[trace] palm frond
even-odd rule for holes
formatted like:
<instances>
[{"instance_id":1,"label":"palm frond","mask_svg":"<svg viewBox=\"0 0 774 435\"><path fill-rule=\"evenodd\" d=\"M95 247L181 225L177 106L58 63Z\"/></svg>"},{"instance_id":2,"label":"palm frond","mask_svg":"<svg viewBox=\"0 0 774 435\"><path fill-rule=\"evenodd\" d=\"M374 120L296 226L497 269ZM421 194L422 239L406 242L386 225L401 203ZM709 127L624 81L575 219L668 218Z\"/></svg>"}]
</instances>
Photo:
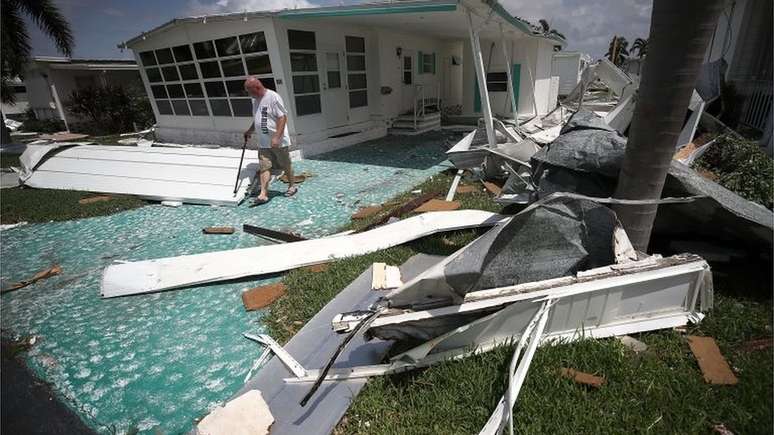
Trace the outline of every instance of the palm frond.
<instances>
[{"instance_id":1,"label":"palm frond","mask_svg":"<svg viewBox=\"0 0 774 435\"><path fill-rule=\"evenodd\" d=\"M50 0L8 0L8 3L15 3L18 8L22 11L47 35L52 39L60 52L66 56L71 56L73 48L74 42L69 23L61 13L56 5Z\"/></svg>"}]
</instances>

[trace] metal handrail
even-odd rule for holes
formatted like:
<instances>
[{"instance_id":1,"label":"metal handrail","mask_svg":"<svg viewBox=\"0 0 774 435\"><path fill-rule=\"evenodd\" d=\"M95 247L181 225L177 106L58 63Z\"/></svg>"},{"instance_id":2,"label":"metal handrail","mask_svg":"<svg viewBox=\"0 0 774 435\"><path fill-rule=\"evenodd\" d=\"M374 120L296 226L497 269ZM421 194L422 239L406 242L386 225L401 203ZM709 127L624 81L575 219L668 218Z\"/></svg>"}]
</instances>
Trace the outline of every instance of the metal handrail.
<instances>
[{"instance_id":1,"label":"metal handrail","mask_svg":"<svg viewBox=\"0 0 774 435\"><path fill-rule=\"evenodd\" d=\"M427 99L425 95L425 85L421 84L414 84L413 107L413 121L415 131L417 128L418 117L424 117L426 113L426 105ZM439 113L441 112L440 87L440 83L435 84L435 99L434 99L436 107ZM418 100L422 103L418 106L417 104Z\"/></svg>"}]
</instances>

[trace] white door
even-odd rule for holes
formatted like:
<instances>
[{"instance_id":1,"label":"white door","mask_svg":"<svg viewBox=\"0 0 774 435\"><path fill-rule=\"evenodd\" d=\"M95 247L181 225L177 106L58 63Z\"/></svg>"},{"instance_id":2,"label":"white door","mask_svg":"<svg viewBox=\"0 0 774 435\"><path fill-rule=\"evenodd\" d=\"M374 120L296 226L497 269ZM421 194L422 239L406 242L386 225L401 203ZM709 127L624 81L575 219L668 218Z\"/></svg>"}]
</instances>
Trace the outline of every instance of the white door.
<instances>
[{"instance_id":1,"label":"white door","mask_svg":"<svg viewBox=\"0 0 774 435\"><path fill-rule=\"evenodd\" d=\"M401 115L410 112L413 114L414 98L415 92L414 88L416 78L415 73L416 67L415 52L412 50L403 50L402 54L401 65L402 74L401 75Z\"/></svg>"},{"instance_id":2,"label":"white door","mask_svg":"<svg viewBox=\"0 0 774 435\"><path fill-rule=\"evenodd\" d=\"M323 62L323 78L322 83L323 105L327 128L339 127L347 124L349 112L347 94L343 84L344 75L342 70L343 56L341 52L333 51L324 51Z\"/></svg>"}]
</instances>

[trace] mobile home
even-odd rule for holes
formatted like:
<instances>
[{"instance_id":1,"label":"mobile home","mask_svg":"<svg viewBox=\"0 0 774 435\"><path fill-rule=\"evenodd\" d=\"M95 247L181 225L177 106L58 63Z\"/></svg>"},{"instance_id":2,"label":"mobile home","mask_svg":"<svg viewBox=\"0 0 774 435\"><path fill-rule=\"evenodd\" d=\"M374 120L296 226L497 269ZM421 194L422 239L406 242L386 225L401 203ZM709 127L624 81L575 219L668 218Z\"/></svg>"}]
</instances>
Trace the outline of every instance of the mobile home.
<instances>
[{"instance_id":1,"label":"mobile home","mask_svg":"<svg viewBox=\"0 0 774 435\"><path fill-rule=\"evenodd\" d=\"M384 135L390 132L409 134L439 128L442 113L459 118L476 119L491 114L508 118L529 117L546 113L557 103L549 98L553 49L566 43L557 35L547 35L509 12L494 1L468 0L428 0L228 14L175 19L121 44L134 52L157 119L157 136L165 142L240 145L251 116L251 102L242 85L246 77L253 74L281 95L289 111L289 126L293 148L311 155Z\"/></svg>"}]
</instances>

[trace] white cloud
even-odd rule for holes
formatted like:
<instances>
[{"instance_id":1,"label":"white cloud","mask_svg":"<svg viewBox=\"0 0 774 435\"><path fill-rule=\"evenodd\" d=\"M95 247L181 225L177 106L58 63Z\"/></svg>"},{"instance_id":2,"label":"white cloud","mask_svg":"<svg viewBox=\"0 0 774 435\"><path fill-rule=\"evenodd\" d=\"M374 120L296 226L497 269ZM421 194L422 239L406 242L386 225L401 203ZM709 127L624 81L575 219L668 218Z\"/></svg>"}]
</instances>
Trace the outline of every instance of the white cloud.
<instances>
[{"instance_id":1,"label":"white cloud","mask_svg":"<svg viewBox=\"0 0 774 435\"><path fill-rule=\"evenodd\" d=\"M125 16L125 14L122 10L114 8L107 8L103 10L103 13L110 16L121 17Z\"/></svg>"},{"instance_id":2,"label":"white cloud","mask_svg":"<svg viewBox=\"0 0 774 435\"><path fill-rule=\"evenodd\" d=\"M187 9L185 15L194 16L235 12L243 12L279 10L284 9L304 8L317 6L318 5L307 0L208 0L188 0Z\"/></svg>"},{"instance_id":3,"label":"white cloud","mask_svg":"<svg viewBox=\"0 0 774 435\"><path fill-rule=\"evenodd\" d=\"M535 24L543 17L549 22L550 26L566 36L568 43L567 49L586 52L596 59L603 56L613 35L625 36L631 45L636 37L646 38L649 32L652 0L501 0L506 9L515 15L527 19Z\"/></svg>"}]
</instances>

